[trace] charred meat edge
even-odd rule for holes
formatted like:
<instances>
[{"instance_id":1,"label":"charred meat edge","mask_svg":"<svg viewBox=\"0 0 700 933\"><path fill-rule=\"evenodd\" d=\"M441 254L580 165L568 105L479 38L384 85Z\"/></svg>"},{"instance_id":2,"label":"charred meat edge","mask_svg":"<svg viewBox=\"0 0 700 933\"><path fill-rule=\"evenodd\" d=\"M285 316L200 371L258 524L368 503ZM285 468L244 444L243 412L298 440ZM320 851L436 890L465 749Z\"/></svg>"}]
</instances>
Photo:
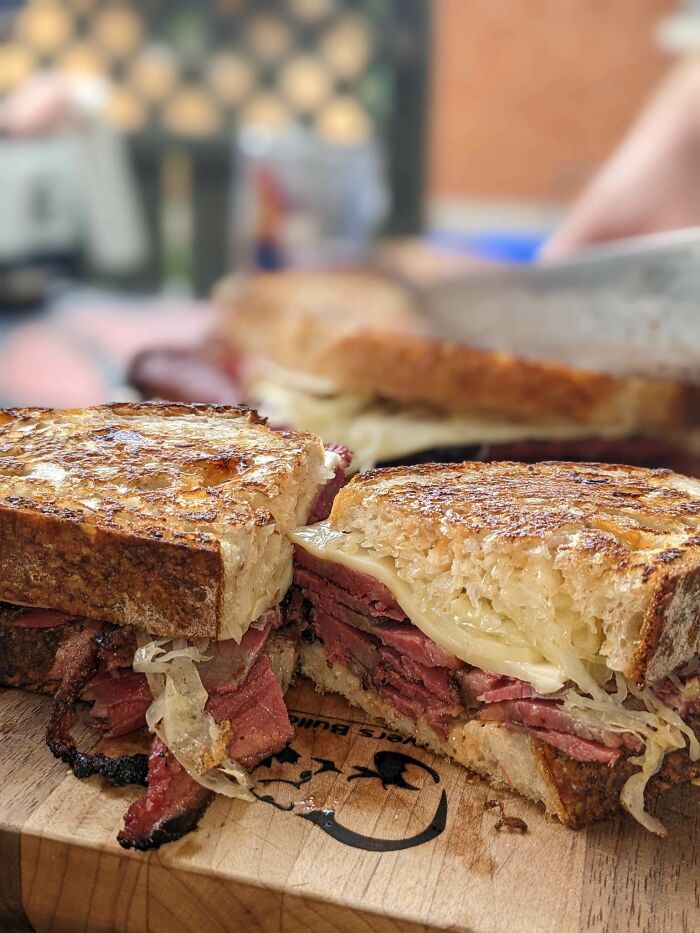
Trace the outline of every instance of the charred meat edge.
<instances>
[{"instance_id":1,"label":"charred meat edge","mask_svg":"<svg viewBox=\"0 0 700 933\"><path fill-rule=\"evenodd\" d=\"M76 717L75 705L88 684L97 673L102 653L118 650L124 646L125 640L133 638L132 632L113 626L105 626L101 632L87 627L69 638L59 649L63 666L61 682L54 695L52 710L46 732L47 745L55 757L68 764L75 776L81 779L97 774L102 775L111 785L124 786L131 784L146 785L148 770L148 756L142 753L111 758L100 753L92 754L79 751L71 734Z\"/></svg>"}]
</instances>

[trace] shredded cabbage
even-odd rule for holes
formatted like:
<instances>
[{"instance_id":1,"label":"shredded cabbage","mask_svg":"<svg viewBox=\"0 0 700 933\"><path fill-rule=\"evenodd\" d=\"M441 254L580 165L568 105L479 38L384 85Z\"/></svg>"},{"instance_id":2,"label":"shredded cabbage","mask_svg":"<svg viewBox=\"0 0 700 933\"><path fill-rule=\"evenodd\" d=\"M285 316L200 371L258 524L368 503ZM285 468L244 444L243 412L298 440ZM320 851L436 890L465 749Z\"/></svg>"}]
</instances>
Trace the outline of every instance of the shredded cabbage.
<instances>
[{"instance_id":1,"label":"shredded cabbage","mask_svg":"<svg viewBox=\"0 0 700 933\"><path fill-rule=\"evenodd\" d=\"M649 831L663 837L668 834L662 822L646 811L644 796L647 784L651 777L658 772L663 762L665 751L661 745L654 743L649 743L643 756L630 759L632 763L640 765L642 770L636 773L629 778L621 790L620 800L624 809Z\"/></svg>"},{"instance_id":2,"label":"shredded cabbage","mask_svg":"<svg viewBox=\"0 0 700 933\"><path fill-rule=\"evenodd\" d=\"M206 650L207 645L194 646L181 639L157 639L147 642L142 639L134 657L134 670L146 675L154 699L146 714L146 721L150 730L159 736L177 760L194 780L211 790L229 797L251 798L249 792L251 782L244 768L228 756L232 724L227 721L217 723L205 709L208 695L199 675L197 664L210 659L199 648Z\"/></svg>"},{"instance_id":3,"label":"shredded cabbage","mask_svg":"<svg viewBox=\"0 0 700 933\"><path fill-rule=\"evenodd\" d=\"M197 663L211 659L203 654L197 646L192 646L183 641L162 638L148 642L138 648L135 654L133 666L134 671L147 674L168 673L168 664L178 658L187 658ZM163 646L172 642L173 650L166 652ZM208 646L208 641L204 649Z\"/></svg>"},{"instance_id":4,"label":"shredded cabbage","mask_svg":"<svg viewBox=\"0 0 700 933\"><path fill-rule=\"evenodd\" d=\"M663 702L648 689L639 689L617 672L617 692L605 693L592 697L583 695L572 689L566 692L564 707L579 720L609 731L635 734L644 744L644 752L638 757L628 759L633 763L642 769L630 777L622 788L620 798L622 806L647 829L662 836L666 834L663 824L645 811L644 794L648 782L659 770L667 753L673 750L685 748L687 742L690 760L695 761L700 757L700 743L692 729L682 720L678 713ZM624 705L630 694L642 705L643 709L631 709Z\"/></svg>"},{"instance_id":5,"label":"shredded cabbage","mask_svg":"<svg viewBox=\"0 0 700 933\"><path fill-rule=\"evenodd\" d=\"M668 679L673 683L677 690L681 701L694 701L700 698L700 679L696 676L689 679L684 683L676 676L671 674Z\"/></svg>"}]
</instances>

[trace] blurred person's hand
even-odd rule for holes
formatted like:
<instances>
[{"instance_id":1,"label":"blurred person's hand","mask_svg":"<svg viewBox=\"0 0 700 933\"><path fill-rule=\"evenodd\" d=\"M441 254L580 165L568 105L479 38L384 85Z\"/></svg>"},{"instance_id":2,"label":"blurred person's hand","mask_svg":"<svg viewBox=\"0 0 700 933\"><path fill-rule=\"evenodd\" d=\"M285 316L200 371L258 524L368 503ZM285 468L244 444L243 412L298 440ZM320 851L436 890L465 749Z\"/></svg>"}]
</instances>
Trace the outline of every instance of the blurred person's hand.
<instances>
[{"instance_id":1,"label":"blurred person's hand","mask_svg":"<svg viewBox=\"0 0 700 933\"><path fill-rule=\"evenodd\" d=\"M580 196L561 226L545 245L540 254L543 260L563 259L580 249L600 242L691 226L700 225L700 58L692 58L672 70L616 151Z\"/></svg>"}]
</instances>

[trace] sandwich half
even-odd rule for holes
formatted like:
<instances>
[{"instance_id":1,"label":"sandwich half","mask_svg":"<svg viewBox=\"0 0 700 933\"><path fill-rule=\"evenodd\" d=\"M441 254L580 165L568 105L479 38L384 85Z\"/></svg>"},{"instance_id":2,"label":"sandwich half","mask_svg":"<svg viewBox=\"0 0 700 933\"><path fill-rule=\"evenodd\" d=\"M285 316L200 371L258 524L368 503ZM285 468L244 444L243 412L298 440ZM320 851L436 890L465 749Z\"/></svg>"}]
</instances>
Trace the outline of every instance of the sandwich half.
<instances>
[{"instance_id":1,"label":"sandwich half","mask_svg":"<svg viewBox=\"0 0 700 933\"><path fill-rule=\"evenodd\" d=\"M329 519L296 531L294 610L305 631L300 668L321 690L342 694L350 703L490 780L538 802L568 826L577 828L624 808L650 830L663 834L663 827L646 807L655 794L700 776L700 482L663 470L570 463L521 464L504 462L422 466L379 470L355 477L336 497Z\"/></svg>"},{"instance_id":2,"label":"sandwich half","mask_svg":"<svg viewBox=\"0 0 700 933\"><path fill-rule=\"evenodd\" d=\"M697 465L685 437L677 439L688 418L686 388L671 382L616 378L548 362L533 362L435 339L405 288L374 275L342 272L286 272L224 282L217 292L221 335L236 360L236 374L243 396L276 424L317 433L328 441L340 443L355 452L354 468L427 462L512 459L527 462L553 459L629 463L641 466L664 466L691 474Z\"/></svg>"},{"instance_id":3,"label":"sandwich half","mask_svg":"<svg viewBox=\"0 0 700 933\"><path fill-rule=\"evenodd\" d=\"M281 604L292 578L292 545L286 535L302 522L324 515L345 461L312 435L274 431L248 409L181 405L120 404L79 410L22 409L0 412L0 684L51 694L54 699L46 736L49 748L81 778L98 772L113 784L148 783L148 795L130 807L119 840L125 847L152 848L192 830L216 792L236 796L247 793L247 771L287 744L293 734L282 696L295 672L298 635L285 625ZM113 739L147 726L153 734L150 753L115 758L78 749L71 733L77 706L85 706L99 734Z\"/></svg>"}]
</instances>

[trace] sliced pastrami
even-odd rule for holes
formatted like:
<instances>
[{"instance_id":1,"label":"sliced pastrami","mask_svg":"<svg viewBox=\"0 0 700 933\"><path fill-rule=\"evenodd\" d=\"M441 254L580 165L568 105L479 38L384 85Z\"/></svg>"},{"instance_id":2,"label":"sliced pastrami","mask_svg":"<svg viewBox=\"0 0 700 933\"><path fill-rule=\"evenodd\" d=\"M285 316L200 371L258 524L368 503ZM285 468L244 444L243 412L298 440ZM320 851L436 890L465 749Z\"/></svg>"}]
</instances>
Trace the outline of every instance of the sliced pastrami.
<instances>
[{"instance_id":1,"label":"sliced pastrami","mask_svg":"<svg viewBox=\"0 0 700 933\"><path fill-rule=\"evenodd\" d=\"M340 622L323 612L316 612L314 618L313 629L325 644L327 660L331 664L340 663L352 668L356 662L369 672L373 670L380 661L380 657L377 640L370 635L351 626Z\"/></svg>"},{"instance_id":2,"label":"sliced pastrami","mask_svg":"<svg viewBox=\"0 0 700 933\"><path fill-rule=\"evenodd\" d=\"M479 697L480 701L486 703L496 703L506 701L527 699L534 698L538 696L532 685L520 680L506 678L509 682L495 688L488 690Z\"/></svg>"},{"instance_id":3,"label":"sliced pastrami","mask_svg":"<svg viewBox=\"0 0 700 933\"><path fill-rule=\"evenodd\" d=\"M322 612L315 612L313 625L314 631L324 642L327 662L331 667L339 663L366 677L381 692L389 687L391 697L400 701L400 707L404 714L417 718L422 715L432 722L433 718L439 725L440 731L444 731L447 721L463 714L463 707L448 670L421 664L408 655L404 655L380 642L379 638L340 622Z\"/></svg>"},{"instance_id":4,"label":"sliced pastrami","mask_svg":"<svg viewBox=\"0 0 700 933\"><path fill-rule=\"evenodd\" d=\"M612 748L604 744L567 733L563 733L552 730L546 730L524 729L527 733L539 740L557 748L576 761L585 762L597 762L612 766L621 757L621 750L617 748Z\"/></svg>"},{"instance_id":5,"label":"sliced pastrami","mask_svg":"<svg viewBox=\"0 0 700 933\"><path fill-rule=\"evenodd\" d=\"M462 707L458 692L455 688L452 679L448 670L422 665L407 655L402 655L391 648L384 646L379 649L381 663L384 667L393 671L406 681L420 685L439 702L451 706L461 713Z\"/></svg>"},{"instance_id":6,"label":"sliced pastrami","mask_svg":"<svg viewBox=\"0 0 700 933\"><path fill-rule=\"evenodd\" d=\"M294 736L281 688L267 656L263 655L257 661L245 683L234 692L217 690L211 693L206 708L217 722L227 720L231 722L232 735L229 751L230 756L247 768L254 768L259 762L285 747Z\"/></svg>"},{"instance_id":7,"label":"sliced pastrami","mask_svg":"<svg viewBox=\"0 0 700 933\"><path fill-rule=\"evenodd\" d=\"M323 560L315 557L301 547L295 546L295 582L310 594L316 589L323 589L332 585L345 592L336 594L336 598L350 608L363 614L388 618L398 621L406 621L406 615L398 605L391 591L381 582L369 575L356 572L338 563ZM300 571L306 571L313 576L305 575Z\"/></svg>"},{"instance_id":8,"label":"sliced pastrami","mask_svg":"<svg viewBox=\"0 0 700 933\"><path fill-rule=\"evenodd\" d=\"M578 720L565 710L555 701L537 699L508 701L484 705L479 711L478 719L511 723L519 723L531 728L549 730L578 736L583 739L601 743L611 748L624 748L637 752L642 750L642 742L631 733L622 733L598 729Z\"/></svg>"},{"instance_id":9,"label":"sliced pastrami","mask_svg":"<svg viewBox=\"0 0 700 933\"><path fill-rule=\"evenodd\" d=\"M124 829L118 835L119 845L144 851L158 848L162 845L180 838L195 828L214 797L213 793L196 782L177 761L157 736L152 742L148 771L148 790L145 796L134 802L126 812ZM262 655L257 660L244 684L232 691L215 689L207 704L207 709L218 722L229 720L232 727L229 755L249 770L271 755L282 750L294 736L281 689L266 655Z\"/></svg>"},{"instance_id":10,"label":"sliced pastrami","mask_svg":"<svg viewBox=\"0 0 700 933\"><path fill-rule=\"evenodd\" d=\"M469 707L476 707L482 702L481 697L485 692L494 689L503 683L504 678L500 675L484 671L478 668L466 667L456 673L455 678L458 684L465 703Z\"/></svg>"},{"instance_id":11,"label":"sliced pastrami","mask_svg":"<svg viewBox=\"0 0 700 933\"><path fill-rule=\"evenodd\" d=\"M104 732L106 738L114 738L126 735L144 726L146 713L153 699L146 677L128 668L116 668L111 670L104 669L93 678L81 695L80 700L92 703L91 719L94 726Z\"/></svg>"},{"instance_id":12,"label":"sliced pastrami","mask_svg":"<svg viewBox=\"0 0 700 933\"><path fill-rule=\"evenodd\" d=\"M483 703L493 703L503 701L531 698L537 695L530 684L518 679L483 671L477 668L469 668L465 667L456 674L456 679L465 702L468 707L476 707Z\"/></svg>"},{"instance_id":13,"label":"sliced pastrami","mask_svg":"<svg viewBox=\"0 0 700 933\"><path fill-rule=\"evenodd\" d=\"M97 673L100 661L100 650L95 637L100 630L100 623L86 623L85 627L75 633L60 646L56 660L61 672L61 681L54 695L52 711L46 731L47 745L55 756L69 765L76 777L83 778L99 773L110 783L120 786L133 783L141 784L145 782L147 769L147 756L140 754L111 758L101 754L84 753L79 751L71 734L71 730L76 718L75 704ZM115 638L122 637L116 631Z\"/></svg>"},{"instance_id":14,"label":"sliced pastrami","mask_svg":"<svg viewBox=\"0 0 700 933\"><path fill-rule=\"evenodd\" d=\"M387 625L375 628L375 633L383 643L395 649L418 664L428 667L440 668L452 671L457 671L464 666L461 661L434 642L418 628L410 624L402 625Z\"/></svg>"},{"instance_id":15,"label":"sliced pastrami","mask_svg":"<svg viewBox=\"0 0 700 933\"><path fill-rule=\"evenodd\" d=\"M217 689L234 690L245 681L256 662L264 650L272 630L278 627L281 621L279 609L269 611L248 629L239 643L232 639L212 643L206 651L211 660L199 664L199 671L203 684L209 693Z\"/></svg>"},{"instance_id":16,"label":"sliced pastrami","mask_svg":"<svg viewBox=\"0 0 700 933\"><path fill-rule=\"evenodd\" d=\"M421 683L409 680L387 664L382 664L373 673L372 677L380 696L391 701L400 711L414 719L425 718L440 734L446 734L449 727L463 712L461 704L454 699L437 695Z\"/></svg>"},{"instance_id":17,"label":"sliced pastrami","mask_svg":"<svg viewBox=\"0 0 700 933\"><path fill-rule=\"evenodd\" d=\"M119 833L117 838L120 845L127 849L132 848L143 851L159 848L163 844L180 838L195 828L214 797L214 793L193 780L158 737L153 737L148 762L148 792L130 805L124 819L125 826Z\"/></svg>"},{"instance_id":18,"label":"sliced pastrami","mask_svg":"<svg viewBox=\"0 0 700 933\"><path fill-rule=\"evenodd\" d=\"M21 628L38 629L55 628L64 625L68 622L75 621L77 617L69 615L55 610L43 609L28 609L27 611L18 613L11 623L16 627Z\"/></svg>"},{"instance_id":19,"label":"sliced pastrami","mask_svg":"<svg viewBox=\"0 0 700 933\"><path fill-rule=\"evenodd\" d=\"M55 664L56 656L62 645L84 629L85 620L64 622L61 626L39 627L25 627L13 624L2 617L0 621L0 686L13 687L40 693L54 694L60 683L60 674L56 677Z\"/></svg>"},{"instance_id":20,"label":"sliced pastrami","mask_svg":"<svg viewBox=\"0 0 700 933\"><path fill-rule=\"evenodd\" d=\"M334 453L339 457L339 461L334 471L334 475L317 494L308 515L307 524L311 524L325 520L330 514L335 497L346 482L346 471L352 460L352 453L345 447L338 444L325 444L325 450Z\"/></svg>"}]
</instances>

